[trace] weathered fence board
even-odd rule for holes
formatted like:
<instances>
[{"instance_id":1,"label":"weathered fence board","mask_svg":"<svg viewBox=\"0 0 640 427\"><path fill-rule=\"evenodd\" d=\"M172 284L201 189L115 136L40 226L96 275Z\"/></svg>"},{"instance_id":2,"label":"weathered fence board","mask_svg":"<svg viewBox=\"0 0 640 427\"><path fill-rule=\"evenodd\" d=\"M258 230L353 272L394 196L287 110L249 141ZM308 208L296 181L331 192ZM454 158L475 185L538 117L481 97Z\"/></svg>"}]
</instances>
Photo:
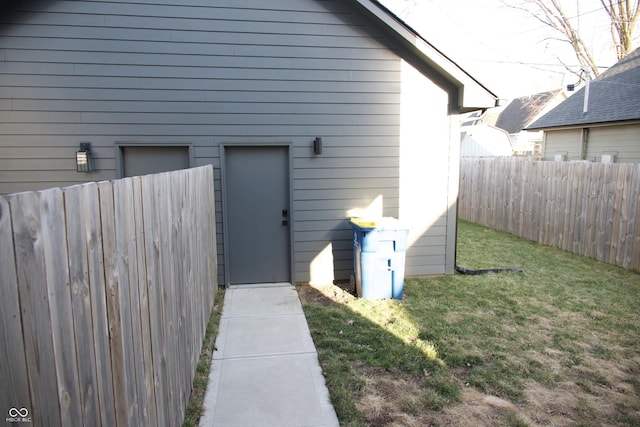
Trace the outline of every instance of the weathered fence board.
<instances>
[{"instance_id":1,"label":"weathered fence board","mask_svg":"<svg viewBox=\"0 0 640 427\"><path fill-rule=\"evenodd\" d=\"M107 303L102 235L101 230L101 214L98 187L95 182L80 186L84 213L84 234L83 243L87 254L89 283L89 293L91 301L91 317L96 359L97 385L97 393L99 397L100 418L103 425L116 425L116 418L114 404L114 393L110 361L111 357L110 350L107 309Z\"/></svg>"},{"instance_id":2,"label":"weathered fence board","mask_svg":"<svg viewBox=\"0 0 640 427\"><path fill-rule=\"evenodd\" d=\"M44 246L50 243L45 241L50 237L50 233L43 233L42 219L49 213L56 217L46 221L49 225L61 216L51 212L43 198L51 199L49 190L41 195L30 193L22 193L8 198L13 224L17 279L19 293L25 350L32 407L30 411L33 423L37 425L57 424L61 423L61 411L59 399L63 401L74 401L75 409L79 411L78 387L73 378L64 378L65 372L58 372L54 356L54 339L51 333L52 320L49 314L49 287L56 284L48 283L47 266L51 264L45 257ZM58 379L64 391L62 397L58 392ZM69 325L64 325L60 333L64 334L68 332ZM54 285L52 297L55 301L56 294ZM63 350L58 345L58 355ZM69 286L63 282L60 286Z\"/></svg>"},{"instance_id":3,"label":"weathered fence board","mask_svg":"<svg viewBox=\"0 0 640 427\"><path fill-rule=\"evenodd\" d=\"M4 382L0 396L0 408L27 408L34 425L93 425L114 426L179 425L183 419L201 346L216 290L214 196L212 167L207 167L109 182L94 183L33 193L22 193L0 198L0 295L6 307L0 314L0 372Z\"/></svg>"},{"instance_id":4,"label":"weathered fence board","mask_svg":"<svg viewBox=\"0 0 640 427\"><path fill-rule=\"evenodd\" d=\"M640 259L640 167L635 170L634 194L635 206L635 218L633 218L634 213L629 214L635 227L633 232L632 241L629 242L633 247L627 250L631 255L628 260L630 265L634 266L634 262L638 262ZM628 261L626 257L624 261Z\"/></svg>"},{"instance_id":5,"label":"weathered fence board","mask_svg":"<svg viewBox=\"0 0 640 427\"><path fill-rule=\"evenodd\" d=\"M65 203L77 209L66 209L69 277L71 294L71 309L69 313L73 315L73 330L69 331L69 337L75 337L76 345L76 362L79 377L83 379L80 385L80 394L82 405L82 414L89 420L102 419L98 408L100 395L98 384L96 355L94 338L91 294L94 287L89 281L89 262L88 258L85 226L88 213L82 186L75 186L63 190ZM61 310L52 310L52 318L54 313ZM59 263L63 264L65 260L61 259Z\"/></svg>"},{"instance_id":6,"label":"weathered fence board","mask_svg":"<svg viewBox=\"0 0 640 427\"><path fill-rule=\"evenodd\" d=\"M118 425L129 425L128 418L128 410L124 364L124 344L122 339L120 309L116 244L115 233L115 210L112 184L108 182L101 182L97 184L98 190L101 224L105 289L108 329L110 339L111 367L111 375L113 383L113 396L115 411L115 416Z\"/></svg>"},{"instance_id":7,"label":"weathered fence board","mask_svg":"<svg viewBox=\"0 0 640 427\"><path fill-rule=\"evenodd\" d=\"M6 363L0 363L0 377L4 381L0 391L0 401L7 412L12 408L20 409L32 407L30 399L28 376L27 371L26 350L22 333L22 326L14 248L14 243L9 205L6 200L0 197L0 299L4 307L0 311L0 321L3 326L0 330L0 356Z\"/></svg>"},{"instance_id":8,"label":"weathered fence board","mask_svg":"<svg viewBox=\"0 0 640 427\"><path fill-rule=\"evenodd\" d=\"M146 268L149 308L149 318L150 324L160 325L164 324L162 312L163 310L161 296L162 291L159 272L160 264L159 253L160 237L159 233L150 233L144 232L145 244ZM170 402L167 401L166 390L167 375L166 364L166 348L162 328L151 328L151 340L154 375L154 386L156 390L156 406L158 418L158 427L166 426L170 418L169 407ZM152 229L160 229L159 218L160 213L156 201L158 176L156 174L150 179L141 182L144 209L143 214L145 227Z\"/></svg>"},{"instance_id":9,"label":"weathered fence board","mask_svg":"<svg viewBox=\"0 0 640 427\"><path fill-rule=\"evenodd\" d=\"M640 270L640 164L607 164L583 162L542 162L518 159L462 159L459 210L460 218L514 234L518 236L634 270Z\"/></svg>"},{"instance_id":10,"label":"weathered fence board","mask_svg":"<svg viewBox=\"0 0 640 427\"><path fill-rule=\"evenodd\" d=\"M118 279L119 316L121 320L121 328L120 333L123 344L123 364L126 394L128 403L127 416L129 425L133 426L146 425L141 417L146 399L144 388L141 384L143 374L142 369L139 317L134 310L137 297L137 269L135 253L135 243L133 233L134 226L133 221L133 197L130 177L113 182L114 196L116 248Z\"/></svg>"},{"instance_id":11,"label":"weathered fence board","mask_svg":"<svg viewBox=\"0 0 640 427\"><path fill-rule=\"evenodd\" d=\"M140 328L140 338L142 354L143 378L144 395L146 400L146 406L143 410L146 415L144 421L145 425L157 425L155 395L155 391L153 386L152 353L150 333L148 294L148 284L145 265L146 262L144 244L144 236L145 230L143 219L143 207L141 189L141 177L133 177L132 184L134 207L134 225L136 265L138 266L138 278L137 282L138 294L138 312ZM175 179L182 179L183 174L177 174ZM184 236L178 236L178 241L188 237Z\"/></svg>"}]
</instances>

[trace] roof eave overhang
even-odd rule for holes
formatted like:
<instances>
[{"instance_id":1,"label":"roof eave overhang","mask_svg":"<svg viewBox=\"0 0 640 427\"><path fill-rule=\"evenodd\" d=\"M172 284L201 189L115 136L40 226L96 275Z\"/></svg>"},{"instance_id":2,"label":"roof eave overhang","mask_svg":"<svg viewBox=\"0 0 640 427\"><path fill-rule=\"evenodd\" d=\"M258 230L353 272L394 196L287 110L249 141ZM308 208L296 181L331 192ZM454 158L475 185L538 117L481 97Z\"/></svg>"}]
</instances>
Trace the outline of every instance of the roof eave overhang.
<instances>
[{"instance_id":1,"label":"roof eave overhang","mask_svg":"<svg viewBox=\"0 0 640 427\"><path fill-rule=\"evenodd\" d=\"M416 32L376 1L368 0L350 0L368 13L370 17L380 22L390 35L403 45L423 65L420 69L444 89L448 91L450 100L450 112L455 113L463 113L495 107L499 97L492 92L474 78L453 61L425 40Z\"/></svg>"},{"instance_id":2,"label":"roof eave overhang","mask_svg":"<svg viewBox=\"0 0 640 427\"><path fill-rule=\"evenodd\" d=\"M633 119L629 120L624 120L605 122L579 123L575 124L571 124L548 126L529 127L523 130L534 131L546 131L567 130L588 128L609 127L613 126L630 125L640 124L640 119Z\"/></svg>"}]
</instances>

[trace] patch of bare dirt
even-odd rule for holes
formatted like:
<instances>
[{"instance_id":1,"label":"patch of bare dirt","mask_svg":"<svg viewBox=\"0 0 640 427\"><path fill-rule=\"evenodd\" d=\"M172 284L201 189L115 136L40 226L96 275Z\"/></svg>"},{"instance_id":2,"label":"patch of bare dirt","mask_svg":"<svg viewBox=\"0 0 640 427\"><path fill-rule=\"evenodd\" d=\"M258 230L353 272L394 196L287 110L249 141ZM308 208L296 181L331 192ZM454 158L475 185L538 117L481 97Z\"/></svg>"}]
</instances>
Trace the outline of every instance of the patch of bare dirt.
<instances>
[{"instance_id":1,"label":"patch of bare dirt","mask_svg":"<svg viewBox=\"0 0 640 427\"><path fill-rule=\"evenodd\" d=\"M569 381L553 389L534 382L528 382L525 391L527 398L525 403L517 405L495 396L488 396L471 387L463 387L462 402L442 410L407 419L400 416L393 417L396 422L386 425L404 425L408 426L421 425L465 427L505 425L505 418L509 415L531 426L543 426L560 427L579 424L605 426L631 425L640 418L640 413L629 409L637 406L638 395L634 385L624 381L631 371L638 373L638 361L629 361L621 364L607 363L597 360L602 365L584 367L585 374L606 376L610 380L586 391L579 385ZM548 356L552 358L561 356L550 351ZM387 407L394 406L390 403L385 403ZM624 413L619 412L624 408Z\"/></svg>"},{"instance_id":2,"label":"patch of bare dirt","mask_svg":"<svg viewBox=\"0 0 640 427\"><path fill-rule=\"evenodd\" d=\"M501 424L501 420L509 413L520 413L519 409L509 402L494 396L487 396L472 388L464 388L462 402L439 411L419 409L419 398L425 391L415 379L396 372L388 372L381 370L374 372L367 371L366 384L357 403L357 407L365 416L366 421L368 426L401 426L414 427L437 426L466 427L492 427ZM517 415L523 422L531 421L522 413Z\"/></svg>"},{"instance_id":3,"label":"patch of bare dirt","mask_svg":"<svg viewBox=\"0 0 640 427\"><path fill-rule=\"evenodd\" d=\"M299 285L297 288L298 295L302 303L315 304L325 306L335 303L346 304L356 299L353 290L347 285L338 286L336 285Z\"/></svg>"},{"instance_id":4,"label":"patch of bare dirt","mask_svg":"<svg viewBox=\"0 0 640 427\"><path fill-rule=\"evenodd\" d=\"M364 374L365 380L365 385L356 404L358 410L364 414L368 426L426 426L423 416L408 413L404 407L410 405L415 398L421 394L421 387L415 379L399 372L372 368L356 364L355 368Z\"/></svg>"},{"instance_id":5,"label":"patch of bare dirt","mask_svg":"<svg viewBox=\"0 0 640 427\"><path fill-rule=\"evenodd\" d=\"M444 409L441 414L442 418L436 420L436 425L442 426L447 425L458 427L465 427L480 426L485 427L501 425L505 416L510 413L515 413L520 420L527 422L528 420L519 413L518 408L511 403L505 400L495 396L486 395L473 388L465 387L463 391L462 402L458 404Z\"/></svg>"},{"instance_id":6,"label":"patch of bare dirt","mask_svg":"<svg viewBox=\"0 0 640 427\"><path fill-rule=\"evenodd\" d=\"M579 424L604 426L631 425L640 420L640 412L631 408L638 408L638 394L637 385L628 382L629 378L637 377L640 372L640 362L638 358L621 362L605 361L585 355L580 365L571 368L563 367L559 361L568 358L563 352L549 348L543 353L539 354L537 360L551 367L566 380L551 388L533 381L528 381L525 388L526 402L516 405L494 396L488 396L471 387L464 387L462 402L431 415L431 425L472 426L486 426L501 425L505 415L510 414L530 426L544 426L559 427ZM593 381L594 378L603 378L603 382ZM585 378L584 382L580 381L581 375ZM570 373L560 371L568 369Z\"/></svg>"}]
</instances>

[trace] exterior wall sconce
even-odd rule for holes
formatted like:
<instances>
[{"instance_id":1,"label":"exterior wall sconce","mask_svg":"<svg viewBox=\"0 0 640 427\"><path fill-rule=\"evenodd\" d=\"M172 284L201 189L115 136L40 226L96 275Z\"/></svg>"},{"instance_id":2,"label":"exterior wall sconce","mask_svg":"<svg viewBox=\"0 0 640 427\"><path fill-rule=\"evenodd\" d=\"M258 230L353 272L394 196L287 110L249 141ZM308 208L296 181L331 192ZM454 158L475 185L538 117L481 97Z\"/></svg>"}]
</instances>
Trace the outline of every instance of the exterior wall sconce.
<instances>
[{"instance_id":1,"label":"exterior wall sconce","mask_svg":"<svg viewBox=\"0 0 640 427\"><path fill-rule=\"evenodd\" d=\"M316 137L313 142L313 153L317 155L323 154L322 153L322 138L320 137Z\"/></svg>"},{"instance_id":2,"label":"exterior wall sconce","mask_svg":"<svg viewBox=\"0 0 640 427\"><path fill-rule=\"evenodd\" d=\"M76 152L76 169L78 173L91 173L94 169L93 154L91 150L91 143L87 142L80 142L80 150Z\"/></svg>"}]
</instances>

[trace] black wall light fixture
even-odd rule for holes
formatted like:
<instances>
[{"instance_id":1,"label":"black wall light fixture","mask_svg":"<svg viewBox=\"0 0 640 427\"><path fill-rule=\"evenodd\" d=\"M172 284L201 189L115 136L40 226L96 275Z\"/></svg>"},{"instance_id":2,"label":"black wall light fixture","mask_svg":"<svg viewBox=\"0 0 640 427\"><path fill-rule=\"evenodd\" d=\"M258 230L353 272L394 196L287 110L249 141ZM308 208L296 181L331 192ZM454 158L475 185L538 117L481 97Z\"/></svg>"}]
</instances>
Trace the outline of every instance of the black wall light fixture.
<instances>
[{"instance_id":1,"label":"black wall light fixture","mask_svg":"<svg viewBox=\"0 0 640 427\"><path fill-rule=\"evenodd\" d=\"M88 173L94 170L93 154L91 150L91 143L87 142L80 142L80 150L76 152L76 167L77 172L82 173Z\"/></svg>"},{"instance_id":2,"label":"black wall light fixture","mask_svg":"<svg viewBox=\"0 0 640 427\"><path fill-rule=\"evenodd\" d=\"M313 142L313 153L317 155L322 154L322 138L318 137L316 137Z\"/></svg>"}]
</instances>

